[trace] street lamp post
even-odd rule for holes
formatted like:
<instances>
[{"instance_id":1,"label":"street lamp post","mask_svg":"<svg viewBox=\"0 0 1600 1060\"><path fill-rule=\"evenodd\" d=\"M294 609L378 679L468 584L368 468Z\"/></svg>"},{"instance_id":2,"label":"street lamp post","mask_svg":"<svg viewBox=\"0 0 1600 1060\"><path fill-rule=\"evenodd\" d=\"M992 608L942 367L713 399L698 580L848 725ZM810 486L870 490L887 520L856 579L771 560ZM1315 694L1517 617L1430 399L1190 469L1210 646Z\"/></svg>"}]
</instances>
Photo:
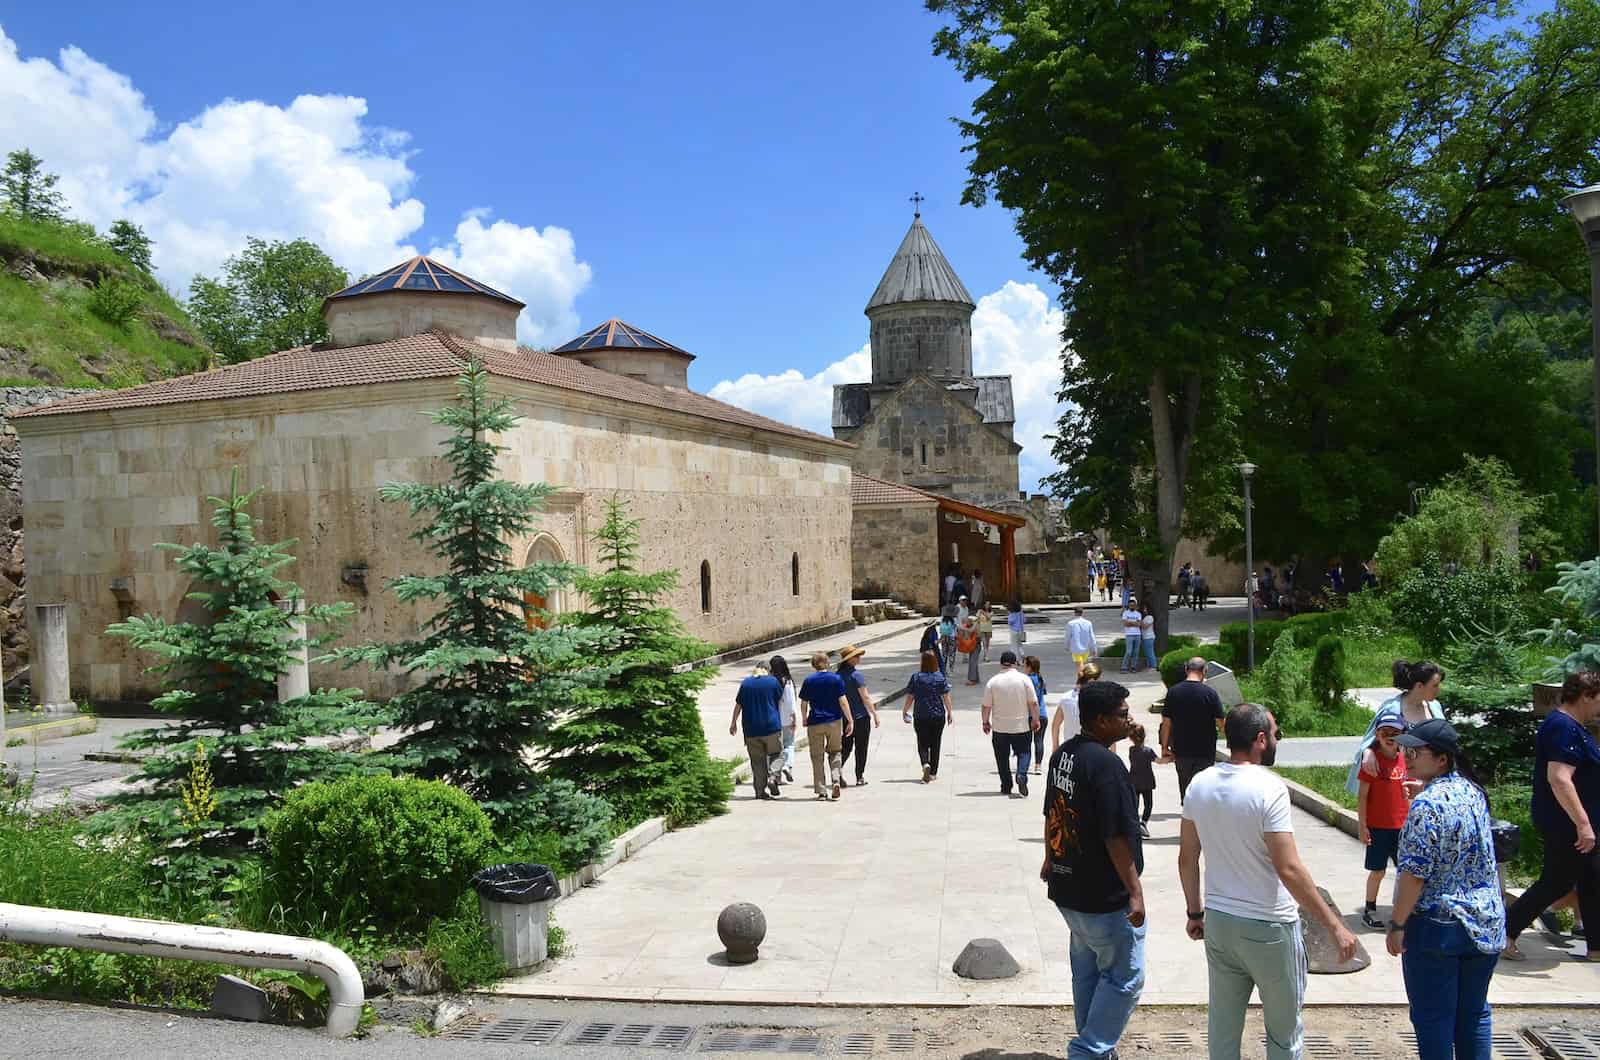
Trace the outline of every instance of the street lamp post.
<instances>
[{"instance_id":1,"label":"street lamp post","mask_svg":"<svg viewBox=\"0 0 1600 1060\"><path fill-rule=\"evenodd\" d=\"M1593 387L1597 464L1600 468L1600 184L1592 184L1565 197L1561 202L1571 213L1586 243L1590 256L1592 336L1595 358Z\"/></svg>"},{"instance_id":2,"label":"street lamp post","mask_svg":"<svg viewBox=\"0 0 1600 1060\"><path fill-rule=\"evenodd\" d=\"M1255 667L1254 608L1254 595L1255 579L1253 557L1251 479L1257 466L1247 461L1237 465L1243 477L1246 557L1246 587L1248 626L1247 649L1247 669L1253 671Z\"/></svg>"}]
</instances>

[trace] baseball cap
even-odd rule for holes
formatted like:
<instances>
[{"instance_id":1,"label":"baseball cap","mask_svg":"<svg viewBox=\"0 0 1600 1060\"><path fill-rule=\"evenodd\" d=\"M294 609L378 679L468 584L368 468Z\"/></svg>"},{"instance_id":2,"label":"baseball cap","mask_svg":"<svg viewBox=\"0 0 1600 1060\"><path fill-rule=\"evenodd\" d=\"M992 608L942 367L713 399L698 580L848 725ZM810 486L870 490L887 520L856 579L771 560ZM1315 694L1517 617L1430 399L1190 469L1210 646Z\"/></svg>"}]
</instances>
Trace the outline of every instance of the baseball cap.
<instances>
[{"instance_id":1,"label":"baseball cap","mask_svg":"<svg viewBox=\"0 0 1600 1060\"><path fill-rule=\"evenodd\" d=\"M1406 732L1396 737L1396 742L1404 747L1428 747L1437 752L1458 756L1460 752L1457 733L1449 723L1442 719L1428 719L1413 726Z\"/></svg>"}]
</instances>

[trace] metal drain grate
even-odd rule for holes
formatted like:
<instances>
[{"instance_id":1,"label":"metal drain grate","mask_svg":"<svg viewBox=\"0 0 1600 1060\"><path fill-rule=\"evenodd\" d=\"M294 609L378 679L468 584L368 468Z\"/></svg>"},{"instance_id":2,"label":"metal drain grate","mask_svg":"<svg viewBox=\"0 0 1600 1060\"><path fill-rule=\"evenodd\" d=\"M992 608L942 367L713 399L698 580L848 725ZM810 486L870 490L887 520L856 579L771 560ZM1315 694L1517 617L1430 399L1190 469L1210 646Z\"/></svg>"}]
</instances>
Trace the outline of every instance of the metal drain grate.
<instances>
[{"instance_id":1,"label":"metal drain grate","mask_svg":"<svg viewBox=\"0 0 1600 1060\"><path fill-rule=\"evenodd\" d=\"M1340 1060L1344 1053L1344 1049L1340 1045L1321 1035L1307 1034L1304 1038L1304 1053L1314 1060Z\"/></svg>"},{"instance_id":2,"label":"metal drain grate","mask_svg":"<svg viewBox=\"0 0 1600 1060\"><path fill-rule=\"evenodd\" d=\"M566 1020L470 1017L453 1024L439 1035L444 1039L501 1042L535 1045L551 1045L567 1025Z\"/></svg>"},{"instance_id":3,"label":"metal drain grate","mask_svg":"<svg viewBox=\"0 0 1600 1060\"><path fill-rule=\"evenodd\" d=\"M689 1026L628 1023L590 1022L583 1025L567 1039L567 1045L594 1046L635 1047L669 1049L683 1049L693 1036L695 1028Z\"/></svg>"},{"instance_id":4,"label":"metal drain grate","mask_svg":"<svg viewBox=\"0 0 1600 1060\"><path fill-rule=\"evenodd\" d=\"M1515 1031L1495 1031L1492 1036L1492 1054L1495 1060L1544 1060L1544 1054Z\"/></svg>"},{"instance_id":5,"label":"metal drain grate","mask_svg":"<svg viewBox=\"0 0 1600 1060\"><path fill-rule=\"evenodd\" d=\"M876 1050L876 1036L868 1033L852 1033L843 1038L839 1046L839 1052L843 1055L854 1055L871 1056Z\"/></svg>"},{"instance_id":6,"label":"metal drain grate","mask_svg":"<svg viewBox=\"0 0 1600 1060\"><path fill-rule=\"evenodd\" d=\"M1553 1025L1526 1028L1526 1032L1550 1055L1563 1060L1595 1060L1600 1057L1600 1033L1593 1029Z\"/></svg>"},{"instance_id":7,"label":"metal drain grate","mask_svg":"<svg viewBox=\"0 0 1600 1060\"><path fill-rule=\"evenodd\" d=\"M899 1031L886 1034L885 1050L891 1053L908 1053L918 1051L918 1035L914 1032Z\"/></svg>"},{"instance_id":8,"label":"metal drain grate","mask_svg":"<svg viewBox=\"0 0 1600 1060\"><path fill-rule=\"evenodd\" d=\"M1346 1053L1355 1060L1386 1060L1387 1054L1374 1041L1364 1038L1350 1038L1345 1041L1344 1046Z\"/></svg>"},{"instance_id":9,"label":"metal drain grate","mask_svg":"<svg viewBox=\"0 0 1600 1060\"><path fill-rule=\"evenodd\" d=\"M760 1052L798 1054L817 1054L821 1052L822 1039L812 1031L755 1031L721 1030L702 1040L700 1051L713 1053Z\"/></svg>"}]
</instances>

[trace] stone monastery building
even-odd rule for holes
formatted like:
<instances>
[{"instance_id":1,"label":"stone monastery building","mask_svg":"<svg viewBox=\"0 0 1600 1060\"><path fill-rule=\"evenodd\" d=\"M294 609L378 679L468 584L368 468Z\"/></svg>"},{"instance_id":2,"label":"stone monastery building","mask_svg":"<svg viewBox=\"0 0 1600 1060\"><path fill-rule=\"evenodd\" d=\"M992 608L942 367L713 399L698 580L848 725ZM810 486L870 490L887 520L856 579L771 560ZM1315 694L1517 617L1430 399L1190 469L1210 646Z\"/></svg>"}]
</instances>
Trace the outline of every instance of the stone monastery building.
<instances>
[{"instance_id":1,"label":"stone monastery building","mask_svg":"<svg viewBox=\"0 0 1600 1060\"><path fill-rule=\"evenodd\" d=\"M396 575L429 570L432 560L407 536L415 528L404 507L378 500L378 487L389 481L439 481L446 473L439 444L447 435L425 415L453 400L459 373L475 357L491 372L491 391L514 401L524 420L505 436L501 473L514 480L548 482L559 489L535 534L514 544L524 558L590 563L605 500L619 498L643 525L641 564L647 569L676 568L682 581L669 602L694 634L717 645L745 644L799 630L836 630L849 623L851 446L714 400L688 389L689 353L623 321L609 320L549 354L518 347L514 331L522 302L421 256L335 293L323 304L331 341L180 378L58 401L12 417L22 448L26 565L31 603L66 603L72 692L99 701L147 699L154 691L144 656L102 631L129 614L179 615L192 588L157 542L214 541L207 496L225 494L235 467L243 489L263 489L255 507L265 540L296 539L297 562L285 572L314 602L345 601L357 606L346 643L409 636L422 616L383 588ZM400 675L313 667L313 685L357 685L378 697L398 690Z\"/></svg>"}]
</instances>

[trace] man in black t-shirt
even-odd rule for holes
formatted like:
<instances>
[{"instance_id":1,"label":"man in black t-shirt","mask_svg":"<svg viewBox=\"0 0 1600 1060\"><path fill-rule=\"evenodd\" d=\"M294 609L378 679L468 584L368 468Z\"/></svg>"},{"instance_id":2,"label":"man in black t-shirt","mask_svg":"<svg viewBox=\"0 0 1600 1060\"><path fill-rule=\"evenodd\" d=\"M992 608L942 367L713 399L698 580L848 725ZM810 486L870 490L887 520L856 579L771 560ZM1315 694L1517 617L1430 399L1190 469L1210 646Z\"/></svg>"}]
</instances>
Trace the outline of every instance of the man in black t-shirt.
<instances>
[{"instance_id":1,"label":"man in black t-shirt","mask_svg":"<svg viewBox=\"0 0 1600 1060\"><path fill-rule=\"evenodd\" d=\"M1126 766L1112 748L1131 728L1127 688L1111 681L1092 681L1082 687L1078 699L1082 731L1060 747L1049 762L1045 800L1045 855L1040 876L1069 928L1073 1007L1077 1033L1067 1049L1070 1056L1110 1057L1139 999L1144 980L1145 911L1140 878L1144 862L1133 788Z\"/></svg>"},{"instance_id":2,"label":"man in black t-shirt","mask_svg":"<svg viewBox=\"0 0 1600 1060\"><path fill-rule=\"evenodd\" d=\"M1181 805L1193 776L1215 764L1216 742L1225 713L1220 697L1205 681L1206 661L1197 655L1185 662L1185 679L1168 690L1165 698L1160 736L1162 761L1176 761Z\"/></svg>"}]
</instances>

